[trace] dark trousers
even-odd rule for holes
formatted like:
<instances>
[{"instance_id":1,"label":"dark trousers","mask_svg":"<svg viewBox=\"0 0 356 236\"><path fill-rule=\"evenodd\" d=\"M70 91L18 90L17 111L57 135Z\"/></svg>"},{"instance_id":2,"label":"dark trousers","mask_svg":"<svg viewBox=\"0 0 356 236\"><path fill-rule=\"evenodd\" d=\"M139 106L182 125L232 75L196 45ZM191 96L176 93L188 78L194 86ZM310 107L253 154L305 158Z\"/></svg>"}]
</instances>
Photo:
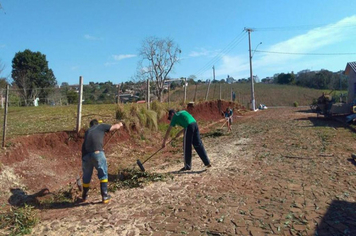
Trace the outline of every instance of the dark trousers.
<instances>
[{"instance_id":1,"label":"dark trousers","mask_svg":"<svg viewBox=\"0 0 356 236\"><path fill-rule=\"evenodd\" d=\"M196 122L189 124L185 130L183 145L184 153L185 167L189 169L191 169L192 156L192 145L203 162L205 166L209 165L210 163L206 152L203 144L201 140L198 126Z\"/></svg>"}]
</instances>

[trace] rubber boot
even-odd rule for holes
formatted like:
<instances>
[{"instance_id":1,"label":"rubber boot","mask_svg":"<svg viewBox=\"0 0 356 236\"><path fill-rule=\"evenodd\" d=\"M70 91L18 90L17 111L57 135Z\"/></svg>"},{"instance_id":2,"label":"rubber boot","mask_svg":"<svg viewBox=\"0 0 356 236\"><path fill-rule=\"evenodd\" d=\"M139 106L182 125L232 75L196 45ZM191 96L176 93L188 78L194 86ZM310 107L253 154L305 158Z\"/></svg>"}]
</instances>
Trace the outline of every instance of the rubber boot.
<instances>
[{"instance_id":1,"label":"rubber boot","mask_svg":"<svg viewBox=\"0 0 356 236\"><path fill-rule=\"evenodd\" d=\"M83 187L82 198L82 202L85 202L87 200L88 196L89 187Z\"/></svg>"},{"instance_id":2,"label":"rubber boot","mask_svg":"<svg viewBox=\"0 0 356 236\"><path fill-rule=\"evenodd\" d=\"M106 204L110 201L111 197L112 196L108 195L108 183L106 182L101 182L100 185L101 192L102 198L102 203Z\"/></svg>"}]
</instances>

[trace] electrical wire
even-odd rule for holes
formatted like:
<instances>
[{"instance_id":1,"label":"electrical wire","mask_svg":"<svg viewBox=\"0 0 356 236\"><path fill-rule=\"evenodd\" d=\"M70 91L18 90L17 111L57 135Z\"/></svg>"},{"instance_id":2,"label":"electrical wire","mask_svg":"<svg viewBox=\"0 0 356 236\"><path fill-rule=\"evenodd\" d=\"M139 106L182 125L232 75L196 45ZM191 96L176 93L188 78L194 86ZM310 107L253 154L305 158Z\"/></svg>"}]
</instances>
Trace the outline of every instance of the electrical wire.
<instances>
[{"instance_id":1,"label":"electrical wire","mask_svg":"<svg viewBox=\"0 0 356 236\"><path fill-rule=\"evenodd\" d=\"M299 55L313 56L317 56L334 55L336 56L341 55L355 55L356 53L352 52L353 53L308 53L300 52L302 53L292 52L281 52L271 51L255 50L255 52L262 53L280 54Z\"/></svg>"},{"instance_id":2,"label":"electrical wire","mask_svg":"<svg viewBox=\"0 0 356 236\"><path fill-rule=\"evenodd\" d=\"M243 31L234 39L222 50L213 58L209 61L195 73L194 74L198 77L208 70L210 70L214 64L215 63L220 60L220 59L238 45L247 35L245 31Z\"/></svg>"},{"instance_id":3,"label":"electrical wire","mask_svg":"<svg viewBox=\"0 0 356 236\"><path fill-rule=\"evenodd\" d=\"M317 24L315 25L306 25L294 26L276 27L255 28L251 28L254 30L253 31L259 32L264 31L290 31L305 30L309 30L313 28L327 27L330 28L355 28L356 26L356 24L352 24L340 26L341 25L331 24Z\"/></svg>"}]
</instances>

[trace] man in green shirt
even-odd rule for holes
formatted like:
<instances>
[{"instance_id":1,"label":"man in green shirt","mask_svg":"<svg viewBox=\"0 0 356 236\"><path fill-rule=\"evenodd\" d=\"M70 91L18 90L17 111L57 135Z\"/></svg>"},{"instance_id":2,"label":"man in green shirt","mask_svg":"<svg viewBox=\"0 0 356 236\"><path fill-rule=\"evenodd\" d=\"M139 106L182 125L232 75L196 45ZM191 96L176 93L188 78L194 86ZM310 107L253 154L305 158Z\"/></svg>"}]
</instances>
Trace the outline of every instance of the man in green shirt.
<instances>
[{"instance_id":1,"label":"man in green shirt","mask_svg":"<svg viewBox=\"0 0 356 236\"><path fill-rule=\"evenodd\" d=\"M169 134L171 130L174 126L178 125L184 128L177 136L184 132L183 146L184 156L184 167L179 171L191 170L192 154L192 144L194 148L206 167L211 167L211 165L206 152L203 144L201 140L198 126L193 116L184 110L176 112L175 110L169 110L169 114L168 119L171 120L170 126L166 132L163 142L162 147L165 147Z\"/></svg>"}]
</instances>

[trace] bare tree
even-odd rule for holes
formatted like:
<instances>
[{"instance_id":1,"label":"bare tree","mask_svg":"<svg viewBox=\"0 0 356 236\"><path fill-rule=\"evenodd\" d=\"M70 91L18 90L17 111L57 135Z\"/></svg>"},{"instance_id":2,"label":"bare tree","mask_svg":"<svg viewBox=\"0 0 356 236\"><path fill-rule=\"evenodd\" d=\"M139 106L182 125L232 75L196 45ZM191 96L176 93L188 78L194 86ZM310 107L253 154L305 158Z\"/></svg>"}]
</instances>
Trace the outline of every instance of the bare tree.
<instances>
[{"instance_id":1,"label":"bare tree","mask_svg":"<svg viewBox=\"0 0 356 236\"><path fill-rule=\"evenodd\" d=\"M180 48L174 42L174 41L168 38L164 39L159 39L155 37L149 37L144 40L141 48L139 53L142 59L139 64L139 74L141 78L145 79L149 79L154 82L155 85L153 89L154 93L158 98L159 101L162 101L162 97L164 86L164 82L168 79L168 75L172 70L175 64L180 61L179 56L181 52Z\"/></svg>"}]
</instances>

